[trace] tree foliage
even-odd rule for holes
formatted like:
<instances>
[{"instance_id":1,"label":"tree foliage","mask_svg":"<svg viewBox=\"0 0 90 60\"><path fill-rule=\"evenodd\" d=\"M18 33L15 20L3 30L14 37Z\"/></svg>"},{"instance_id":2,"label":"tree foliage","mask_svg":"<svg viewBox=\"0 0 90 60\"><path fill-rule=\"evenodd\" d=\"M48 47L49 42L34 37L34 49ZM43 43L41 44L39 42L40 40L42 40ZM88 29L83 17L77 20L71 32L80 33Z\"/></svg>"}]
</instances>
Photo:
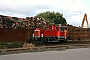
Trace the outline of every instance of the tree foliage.
<instances>
[{"instance_id":1,"label":"tree foliage","mask_svg":"<svg viewBox=\"0 0 90 60\"><path fill-rule=\"evenodd\" d=\"M53 10L53 12L47 11L46 12L40 13L35 16L37 18L45 18L43 19L47 20L52 23L57 24L67 24L66 20L63 16L63 14L61 14L58 12L55 13Z\"/></svg>"}]
</instances>

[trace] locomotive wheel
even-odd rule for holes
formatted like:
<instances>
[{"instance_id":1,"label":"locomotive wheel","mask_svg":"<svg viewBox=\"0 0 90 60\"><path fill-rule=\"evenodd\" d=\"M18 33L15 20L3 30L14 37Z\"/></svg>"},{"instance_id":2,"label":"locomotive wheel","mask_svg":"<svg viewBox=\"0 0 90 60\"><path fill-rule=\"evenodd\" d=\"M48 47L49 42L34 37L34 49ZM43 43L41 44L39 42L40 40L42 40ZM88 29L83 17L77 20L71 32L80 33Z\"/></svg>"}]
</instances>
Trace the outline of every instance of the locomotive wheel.
<instances>
[{"instance_id":1,"label":"locomotive wheel","mask_svg":"<svg viewBox=\"0 0 90 60\"><path fill-rule=\"evenodd\" d=\"M65 39L64 42L67 42L67 39Z\"/></svg>"},{"instance_id":2,"label":"locomotive wheel","mask_svg":"<svg viewBox=\"0 0 90 60\"><path fill-rule=\"evenodd\" d=\"M41 37L40 43L42 44L40 45L45 45L47 42L47 38L45 37Z\"/></svg>"}]
</instances>

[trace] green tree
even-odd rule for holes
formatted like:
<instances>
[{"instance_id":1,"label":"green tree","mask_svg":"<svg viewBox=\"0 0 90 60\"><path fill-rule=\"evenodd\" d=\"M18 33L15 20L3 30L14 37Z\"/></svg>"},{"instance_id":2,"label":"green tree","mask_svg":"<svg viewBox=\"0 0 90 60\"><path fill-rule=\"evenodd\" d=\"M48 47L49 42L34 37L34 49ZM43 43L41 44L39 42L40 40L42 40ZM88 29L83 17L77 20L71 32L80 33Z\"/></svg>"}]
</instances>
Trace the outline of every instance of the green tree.
<instances>
[{"instance_id":1,"label":"green tree","mask_svg":"<svg viewBox=\"0 0 90 60\"><path fill-rule=\"evenodd\" d=\"M67 24L66 20L63 16L63 14L58 13L60 12L56 12L52 11L54 12L47 11L46 12L40 13L35 16L37 18L45 18L43 19L47 20L52 23L57 24Z\"/></svg>"}]
</instances>

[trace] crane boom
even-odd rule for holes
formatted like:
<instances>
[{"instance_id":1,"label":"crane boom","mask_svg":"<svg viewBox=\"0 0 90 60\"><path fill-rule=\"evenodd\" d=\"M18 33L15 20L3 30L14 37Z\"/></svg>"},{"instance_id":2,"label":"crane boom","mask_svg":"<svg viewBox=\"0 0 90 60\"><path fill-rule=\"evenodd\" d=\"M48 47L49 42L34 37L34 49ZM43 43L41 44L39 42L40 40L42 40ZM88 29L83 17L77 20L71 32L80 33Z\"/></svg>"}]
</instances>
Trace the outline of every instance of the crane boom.
<instances>
[{"instance_id":1,"label":"crane boom","mask_svg":"<svg viewBox=\"0 0 90 60\"><path fill-rule=\"evenodd\" d=\"M88 19L87 18L87 14L85 13L82 23L81 27L84 28L84 27L84 23L86 19L86 27L85 28L89 28Z\"/></svg>"}]
</instances>

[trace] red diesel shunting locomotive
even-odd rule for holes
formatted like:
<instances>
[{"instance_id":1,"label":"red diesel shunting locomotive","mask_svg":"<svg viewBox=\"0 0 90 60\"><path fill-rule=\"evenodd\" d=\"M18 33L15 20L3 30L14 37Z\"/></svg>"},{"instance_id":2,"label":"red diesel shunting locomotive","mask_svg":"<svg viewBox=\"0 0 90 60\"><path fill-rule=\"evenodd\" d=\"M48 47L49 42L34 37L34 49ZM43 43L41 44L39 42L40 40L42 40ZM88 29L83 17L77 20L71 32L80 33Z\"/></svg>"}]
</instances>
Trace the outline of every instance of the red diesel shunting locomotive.
<instances>
[{"instance_id":1,"label":"red diesel shunting locomotive","mask_svg":"<svg viewBox=\"0 0 90 60\"><path fill-rule=\"evenodd\" d=\"M49 26L49 27L45 29L37 28L34 30L33 39L33 41L36 41L44 43L51 42L59 42L61 40L66 40L67 38L67 27L65 26Z\"/></svg>"}]
</instances>

